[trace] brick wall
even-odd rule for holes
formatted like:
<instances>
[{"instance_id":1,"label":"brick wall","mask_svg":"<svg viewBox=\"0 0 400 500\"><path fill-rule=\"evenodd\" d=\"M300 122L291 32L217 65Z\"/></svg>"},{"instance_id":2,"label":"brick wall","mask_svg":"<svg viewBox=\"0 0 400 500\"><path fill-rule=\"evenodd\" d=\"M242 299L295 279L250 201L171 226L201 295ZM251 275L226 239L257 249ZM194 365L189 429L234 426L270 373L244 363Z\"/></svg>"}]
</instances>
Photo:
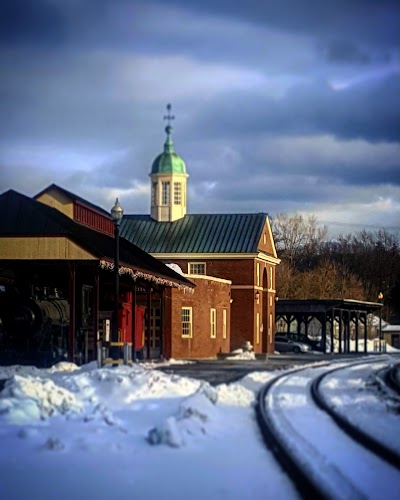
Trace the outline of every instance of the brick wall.
<instances>
[{"instance_id":1,"label":"brick wall","mask_svg":"<svg viewBox=\"0 0 400 500\"><path fill-rule=\"evenodd\" d=\"M254 259L204 259L198 258L200 259L172 259L164 260L163 262L168 263L173 262L179 265L184 273L188 273L188 262L206 262L206 273L208 276L212 276L232 281L232 284L242 284L254 285Z\"/></svg>"},{"instance_id":2,"label":"brick wall","mask_svg":"<svg viewBox=\"0 0 400 500\"><path fill-rule=\"evenodd\" d=\"M243 259L198 259L175 259L174 262L180 266L185 274L188 270L188 262L205 262L207 275L232 280L232 289L231 293L233 301L231 305L231 341L229 350L240 348L247 340L253 345L255 352L274 352L272 343L275 317L275 266L255 258ZM259 311L260 337L261 342L257 343L256 327L257 313ZM257 263L260 263L259 272L260 280L257 286ZM254 295L258 289L260 297L257 303ZM270 277L272 269L272 288ZM272 314L272 329L271 325L270 314Z\"/></svg>"},{"instance_id":3,"label":"brick wall","mask_svg":"<svg viewBox=\"0 0 400 500\"><path fill-rule=\"evenodd\" d=\"M171 292L170 311L171 344L170 355L174 358L207 358L214 357L220 352L230 352L230 327L231 323L230 312L230 283L216 280L210 277L196 277L192 275L188 278L197 285L193 294L173 288ZM192 338L182 338L182 307L192 307ZM210 308L216 308L216 338L211 338L210 319ZM226 339L223 339L223 309L227 310L227 330Z\"/></svg>"}]
</instances>

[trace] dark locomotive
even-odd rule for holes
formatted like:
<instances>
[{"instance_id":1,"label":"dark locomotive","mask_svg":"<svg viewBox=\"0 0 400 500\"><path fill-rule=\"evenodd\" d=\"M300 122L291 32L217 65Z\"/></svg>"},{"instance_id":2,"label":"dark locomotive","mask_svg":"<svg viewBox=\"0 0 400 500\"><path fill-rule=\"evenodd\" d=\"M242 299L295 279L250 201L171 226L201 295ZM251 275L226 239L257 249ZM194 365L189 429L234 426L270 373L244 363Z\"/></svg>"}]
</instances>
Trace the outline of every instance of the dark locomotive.
<instances>
[{"instance_id":1,"label":"dark locomotive","mask_svg":"<svg viewBox=\"0 0 400 500\"><path fill-rule=\"evenodd\" d=\"M34 296L20 295L17 290L7 288L3 286L0 295L0 362L5 364L16 363L31 363L41 366L49 366L59 361L67 359L68 348L69 304L67 300L61 296L57 289L49 290L45 288L36 291Z\"/></svg>"}]
</instances>

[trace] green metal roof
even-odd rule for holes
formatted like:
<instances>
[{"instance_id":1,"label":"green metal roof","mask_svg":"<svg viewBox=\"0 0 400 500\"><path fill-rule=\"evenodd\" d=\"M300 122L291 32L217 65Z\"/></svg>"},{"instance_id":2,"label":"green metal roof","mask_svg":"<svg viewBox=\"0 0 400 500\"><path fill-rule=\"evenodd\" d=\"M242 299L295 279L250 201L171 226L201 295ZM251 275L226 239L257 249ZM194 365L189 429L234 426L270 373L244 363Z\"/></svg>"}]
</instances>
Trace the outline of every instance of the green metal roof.
<instances>
[{"instance_id":1,"label":"green metal roof","mask_svg":"<svg viewBox=\"0 0 400 500\"><path fill-rule=\"evenodd\" d=\"M175 153L173 143L171 138L172 126L167 126L165 130L167 134L167 138L164 147L164 152L158 156L154 161L152 167L151 174L162 173L171 174L175 173L180 174L186 174L186 167L185 163L181 157Z\"/></svg>"},{"instance_id":2,"label":"green metal roof","mask_svg":"<svg viewBox=\"0 0 400 500\"><path fill-rule=\"evenodd\" d=\"M121 223L121 235L150 254L189 253L258 253L258 245L266 219L266 213L257 214L191 214L173 222L158 222L146 215L125 215Z\"/></svg>"}]
</instances>

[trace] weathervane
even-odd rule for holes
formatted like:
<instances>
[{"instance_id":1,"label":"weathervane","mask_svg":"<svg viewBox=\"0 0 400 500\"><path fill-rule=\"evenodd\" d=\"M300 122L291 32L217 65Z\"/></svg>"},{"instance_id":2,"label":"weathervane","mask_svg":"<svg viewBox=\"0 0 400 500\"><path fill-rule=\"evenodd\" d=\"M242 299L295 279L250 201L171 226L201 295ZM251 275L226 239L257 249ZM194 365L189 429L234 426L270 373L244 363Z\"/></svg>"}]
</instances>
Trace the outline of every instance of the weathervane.
<instances>
[{"instance_id":1,"label":"weathervane","mask_svg":"<svg viewBox=\"0 0 400 500\"><path fill-rule=\"evenodd\" d=\"M166 105L167 111L168 114L164 116L164 120L167 120L168 124L168 127L171 127L171 121L175 119L175 116L171 115L171 109L172 107L170 103Z\"/></svg>"}]
</instances>

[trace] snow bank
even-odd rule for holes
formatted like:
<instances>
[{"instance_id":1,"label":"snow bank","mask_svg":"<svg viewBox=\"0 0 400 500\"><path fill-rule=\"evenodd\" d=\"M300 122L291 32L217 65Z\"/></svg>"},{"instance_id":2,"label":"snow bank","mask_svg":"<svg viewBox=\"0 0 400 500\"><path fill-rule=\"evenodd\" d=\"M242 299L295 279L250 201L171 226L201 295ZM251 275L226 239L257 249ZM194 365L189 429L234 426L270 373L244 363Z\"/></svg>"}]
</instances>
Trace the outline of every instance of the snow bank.
<instances>
[{"instance_id":1,"label":"snow bank","mask_svg":"<svg viewBox=\"0 0 400 500\"><path fill-rule=\"evenodd\" d=\"M9 376L0 395L0 422L12 424L24 424L42 421L54 416L68 416L85 413L83 417L86 421L99 417L109 424L114 424L117 420L113 417L111 407L113 411L149 398L181 397L189 395L201 385L200 381L187 379L144 368L140 365L98 369L95 363L80 368L71 363L61 363L49 369L40 370L32 367L8 367L0 372L2 377Z\"/></svg>"},{"instance_id":2,"label":"snow bank","mask_svg":"<svg viewBox=\"0 0 400 500\"><path fill-rule=\"evenodd\" d=\"M242 349L238 349L236 350L231 352L229 356L225 357L226 360L255 360L256 358L254 352L248 351Z\"/></svg>"},{"instance_id":3,"label":"snow bank","mask_svg":"<svg viewBox=\"0 0 400 500\"><path fill-rule=\"evenodd\" d=\"M28 375L24 376L20 375L13 375L6 383L4 388L0 395L0 419L9 423L18 424L29 423L36 420L44 420L55 414L81 413L83 407L82 403L69 391L61 387L49 379L45 379Z\"/></svg>"},{"instance_id":4,"label":"snow bank","mask_svg":"<svg viewBox=\"0 0 400 500\"><path fill-rule=\"evenodd\" d=\"M216 412L215 406L218 400L218 393L207 383L203 383L195 393L183 400L179 407L177 415L168 417L160 426L150 429L147 438L148 442L153 445L165 444L171 447L178 448L184 446L188 440L207 433L207 424Z\"/></svg>"}]
</instances>

